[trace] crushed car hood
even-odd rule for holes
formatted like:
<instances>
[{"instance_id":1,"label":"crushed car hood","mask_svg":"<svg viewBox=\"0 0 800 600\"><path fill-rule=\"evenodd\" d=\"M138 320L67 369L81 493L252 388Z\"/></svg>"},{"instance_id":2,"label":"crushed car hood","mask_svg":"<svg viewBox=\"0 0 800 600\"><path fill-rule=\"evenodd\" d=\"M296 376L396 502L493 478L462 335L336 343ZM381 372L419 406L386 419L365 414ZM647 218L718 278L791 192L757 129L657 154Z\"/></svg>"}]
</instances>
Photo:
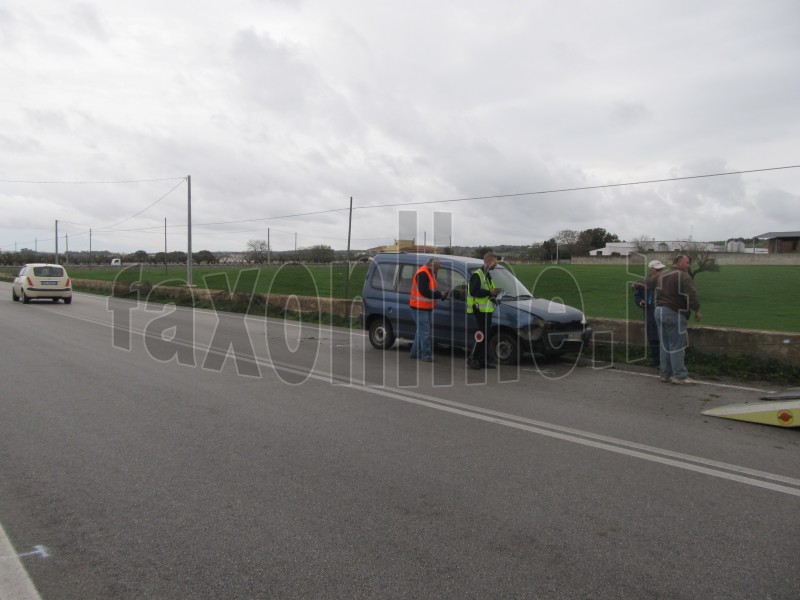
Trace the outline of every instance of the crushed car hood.
<instances>
[{"instance_id":1,"label":"crushed car hood","mask_svg":"<svg viewBox=\"0 0 800 600\"><path fill-rule=\"evenodd\" d=\"M584 320L584 314L579 310L570 306L541 298L533 298L520 300L508 299L503 299L500 304L501 307L512 307L543 319L549 321L560 323L566 323Z\"/></svg>"}]
</instances>

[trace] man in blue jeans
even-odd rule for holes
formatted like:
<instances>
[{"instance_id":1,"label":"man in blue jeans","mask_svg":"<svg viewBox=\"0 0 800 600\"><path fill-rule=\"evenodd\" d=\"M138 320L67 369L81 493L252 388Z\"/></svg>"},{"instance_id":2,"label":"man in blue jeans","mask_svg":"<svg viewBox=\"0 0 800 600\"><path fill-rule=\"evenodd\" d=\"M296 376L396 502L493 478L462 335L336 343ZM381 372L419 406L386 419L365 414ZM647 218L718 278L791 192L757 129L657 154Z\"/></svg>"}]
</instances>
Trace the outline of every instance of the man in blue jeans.
<instances>
[{"instance_id":1,"label":"man in blue jeans","mask_svg":"<svg viewBox=\"0 0 800 600\"><path fill-rule=\"evenodd\" d=\"M412 285L409 303L412 315L416 324L416 331L410 354L411 359L418 359L425 362L433 362L432 352L433 348L432 335L432 316L437 300L443 300L447 299L447 293L443 293L437 290L436 274L442 264L438 259L432 258L415 273L412 281Z\"/></svg>"},{"instance_id":2,"label":"man in blue jeans","mask_svg":"<svg viewBox=\"0 0 800 600\"><path fill-rule=\"evenodd\" d=\"M685 351L688 344L687 322L691 311L695 311L695 320L699 322L702 318L700 301L693 281L688 272L691 265L691 258L684 253L674 259L672 268L642 280L635 285L656 289L656 301L655 316L661 345L660 360L661 381L681 385L692 385L697 383L689 377L685 364Z\"/></svg>"}]
</instances>

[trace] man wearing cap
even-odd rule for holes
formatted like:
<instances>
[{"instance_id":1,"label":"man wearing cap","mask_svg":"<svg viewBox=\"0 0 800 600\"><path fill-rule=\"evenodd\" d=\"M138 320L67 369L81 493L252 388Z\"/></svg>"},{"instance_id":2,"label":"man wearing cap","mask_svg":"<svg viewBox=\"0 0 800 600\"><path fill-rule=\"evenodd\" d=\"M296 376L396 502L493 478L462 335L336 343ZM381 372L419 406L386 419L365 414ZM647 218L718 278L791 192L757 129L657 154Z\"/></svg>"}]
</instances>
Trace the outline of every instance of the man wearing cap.
<instances>
[{"instance_id":1,"label":"man wearing cap","mask_svg":"<svg viewBox=\"0 0 800 600\"><path fill-rule=\"evenodd\" d=\"M673 259L673 267L637 282L636 286L656 289L656 301L655 315L660 341L660 369L662 382L684 385L692 385L696 383L693 379L689 378L684 359L688 340L687 324L690 313L694 310L696 322L702 319L700 300L693 281L688 272L691 265L691 258L684 253Z\"/></svg>"},{"instance_id":2,"label":"man wearing cap","mask_svg":"<svg viewBox=\"0 0 800 600\"><path fill-rule=\"evenodd\" d=\"M637 287L634 287L634 299L637 305L643 309L646 335L650 350L650 358L649 365L655 367L660 366L660 354L659 350L660 346L658 330L655 318L655 287ZM649 273L651 277L659 274L666 267L660 260L653 260L648 263Z\"/></svg>"}]
</instances>

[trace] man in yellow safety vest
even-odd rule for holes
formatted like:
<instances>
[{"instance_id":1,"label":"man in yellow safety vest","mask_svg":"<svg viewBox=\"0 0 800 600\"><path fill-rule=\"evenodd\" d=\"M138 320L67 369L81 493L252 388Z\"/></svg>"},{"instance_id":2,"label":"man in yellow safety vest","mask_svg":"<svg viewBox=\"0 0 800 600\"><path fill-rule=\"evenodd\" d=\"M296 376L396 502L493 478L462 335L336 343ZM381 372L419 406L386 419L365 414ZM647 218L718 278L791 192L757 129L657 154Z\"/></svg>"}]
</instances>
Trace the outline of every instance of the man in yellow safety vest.
<instances>
[{"instance_id":1,"label":"man in yellow safety vest","mask_svg":"<svg viewBox=\"0 0 800 600\"><path fill-rule=\"evenodd\" d=\"M487 354L488 346L488 339L495 305L493 301L499 291L495 286L490 273L496 266L499 258L493 253L489 252L484 257L484 264L471 275L468 288L467 303L467 312L475 316L479 330L483 335L481 341L477 342L468 360L468 367L475 369L494 368L493 364L489 362Z\"/></svg>"}]
</instances>

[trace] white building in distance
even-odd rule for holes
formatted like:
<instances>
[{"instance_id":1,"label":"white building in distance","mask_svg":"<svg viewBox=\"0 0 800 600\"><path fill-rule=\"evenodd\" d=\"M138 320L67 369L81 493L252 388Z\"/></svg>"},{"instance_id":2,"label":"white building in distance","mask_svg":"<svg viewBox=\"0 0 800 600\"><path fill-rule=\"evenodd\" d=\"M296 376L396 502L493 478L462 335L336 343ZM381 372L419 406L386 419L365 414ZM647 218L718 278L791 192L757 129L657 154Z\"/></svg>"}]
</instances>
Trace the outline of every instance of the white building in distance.
<instances>
[{"instance_id":1,"label":"white building in distance","mask_svg":"<svg viewBox=\"0 0 800 600\"><path fill-rule=\"evenodd\" d=\"M707 242L667 241L658 241L654 240L649 242L644 243L647 252L658 252L671 253L681 251L683 247L690 243L699 249L715 252L724 250L725 249L713 243ZM604 248L593 250L589 252L589 256L628 256L632 253L638 252L637 245L642 245L641 243L627 242L613 242L607 244Z\"/></svg>"}]
</instances>

